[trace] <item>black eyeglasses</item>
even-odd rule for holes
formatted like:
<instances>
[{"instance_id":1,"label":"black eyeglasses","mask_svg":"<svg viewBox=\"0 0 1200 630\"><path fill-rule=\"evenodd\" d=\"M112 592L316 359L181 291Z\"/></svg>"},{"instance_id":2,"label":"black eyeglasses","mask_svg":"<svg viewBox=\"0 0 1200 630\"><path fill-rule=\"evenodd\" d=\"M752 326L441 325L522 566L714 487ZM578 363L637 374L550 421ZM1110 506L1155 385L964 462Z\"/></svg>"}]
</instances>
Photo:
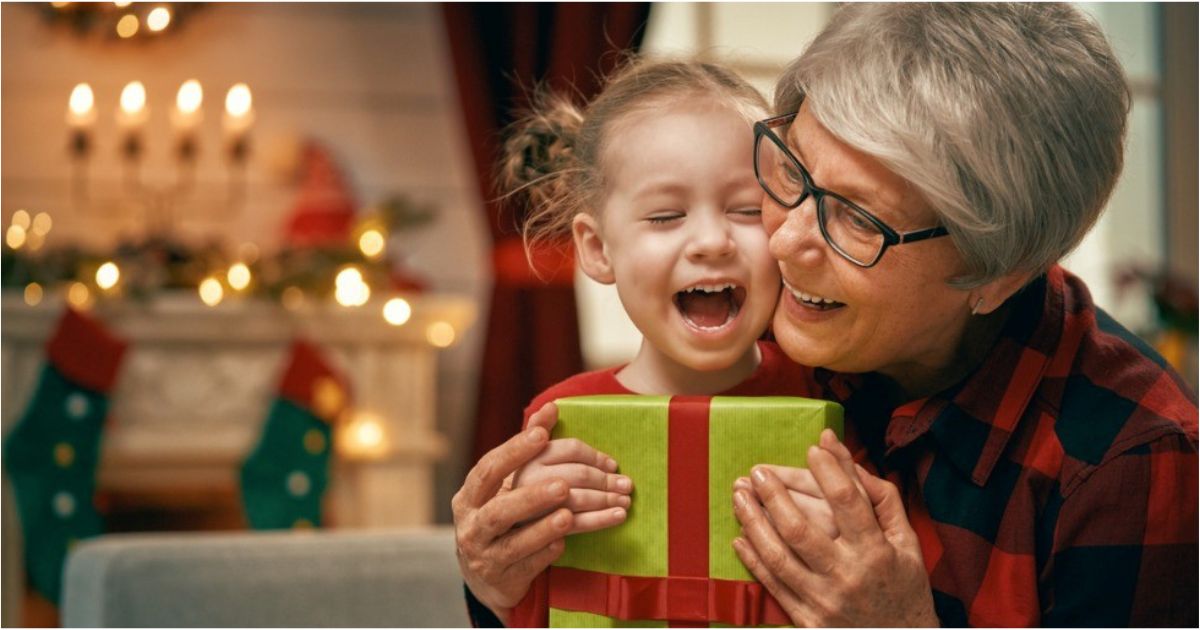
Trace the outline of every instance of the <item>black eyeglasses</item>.
<instances>
[{"instance_id":1,"label":"black eyeglasses","mask_svg":"<svg viewBox=\"0 0 1200 630\"><path fill-rule=\"evenodd\" d=\"M873 215L842 196L815 186L810 174L772 129L790 124L797 117L795 113L756 122L754 126L755 140L754 168L759 184L772 199L786 210L796 208L811 195L816 201L818 221L823 238L832 248L849 261L861 267L871 267L877 264L888 247L949 235L948 230L942 226L903 233L898 232Z\"/></svg>"}]
</instances>

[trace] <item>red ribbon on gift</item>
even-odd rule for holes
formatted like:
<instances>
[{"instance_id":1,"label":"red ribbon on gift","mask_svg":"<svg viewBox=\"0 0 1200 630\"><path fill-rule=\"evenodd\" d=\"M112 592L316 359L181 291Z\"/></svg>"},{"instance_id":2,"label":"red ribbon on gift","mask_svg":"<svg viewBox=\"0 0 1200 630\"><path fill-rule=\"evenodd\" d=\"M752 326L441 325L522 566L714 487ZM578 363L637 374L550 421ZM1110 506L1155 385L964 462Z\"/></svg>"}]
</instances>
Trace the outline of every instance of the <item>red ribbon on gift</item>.
<instances>
[{"instance_id":1,"label":"red ribbon on gift","mask_svg":"<svg viewBox=\"0 0 1200 630\"><path fill-rule=\"evenodd\" d=\"M549 605L554 608L584 612L625 620L647 619L710 623L716 622L741 626L776 625L791 625L791 621L776 600L757 582L688 577L645 577L616 575L562 567L550 567Z\"/></svg>"},{"instance_id":2,"label":"red ribbon on gift","mask_svg":"<svg viewBox=\"0 0 1200 630\"><path fill-rule=\"evenodd\" d=\"M709 577L709 538L708 463L710 397L677 396L670 398L668 415L668 577L624 576L565 567L550 567L549 605L553 608L591 613L624 620L651 619L668 621L670 626L694 627L698 624L716 622L741 626L790 625L791 621L776 600L757 582L715 579Z\"/></svg>"}]
</instances>

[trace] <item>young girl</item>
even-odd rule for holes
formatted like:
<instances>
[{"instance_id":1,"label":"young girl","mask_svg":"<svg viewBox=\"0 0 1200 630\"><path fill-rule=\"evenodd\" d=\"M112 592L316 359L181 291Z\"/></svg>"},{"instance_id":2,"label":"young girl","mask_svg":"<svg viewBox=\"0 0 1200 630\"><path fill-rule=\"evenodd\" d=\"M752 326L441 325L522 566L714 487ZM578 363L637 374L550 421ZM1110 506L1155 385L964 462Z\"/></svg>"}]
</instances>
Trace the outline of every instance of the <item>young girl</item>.
<instances>
[{"instance_id":1,"label":"young girl","mask_svg":"<svg viewBox=\"0 0 1200 630\"><path fill-rule=\"evenodd\" d=\"M544 240L571 235L581 270L600 283L615 285L623 307L644 337L637 356L627 365L576 375L542 392L526 410L526 418L546 403L562 397L601 394L814 396L819 388L771 342L759 341L771 318L782 287L777 264L770 254L760 214L762 194L753 167L753 120L767 116L765 99L751 86L727 69L704 63L636 61L610 78L602 93L582 110L563 97L544 95L531 115L516 125L506 145L501 180L507 192L526 194L533 210L524 227L527 250ZM565 478L572 487L566 505L575 515L574 533L609 526L624 519L633 483L615 472L614 462L574 462L569 440L555 440L538 458L516 474L513 484L520 486L555 477ZM508 619L511 626L547 625L545 572Z\"/></svg>"}]
</instances>

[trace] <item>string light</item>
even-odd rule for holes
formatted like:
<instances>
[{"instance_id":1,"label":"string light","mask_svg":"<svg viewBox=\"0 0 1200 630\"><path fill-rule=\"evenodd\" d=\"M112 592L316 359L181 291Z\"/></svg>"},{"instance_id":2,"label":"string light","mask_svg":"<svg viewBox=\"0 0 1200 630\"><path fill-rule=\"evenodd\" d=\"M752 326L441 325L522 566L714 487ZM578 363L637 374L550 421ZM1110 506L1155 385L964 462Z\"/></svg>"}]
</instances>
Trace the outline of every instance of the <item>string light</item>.
<instances>
[{"instance_id":1,"label":"string light","mask_svg":"<svg viewBox=\"0 0 1200 630\"><path fill-rule=\"evenodd\" d=\"M11 219L12 224L20 227L24 230L31 227L31 222L29 213L25 209L20 209L13 213L12 220Z\"/></svg>"},{"instance_id":2,"label":"string light","mask_svg":"<svg viewBox=\"0 0 1200 630\"><path fill-rule=\"evenodd\" d=\"M151 31L158 32L162 31L169 25L171 18L171 13L166 7L157 7L150 12L147 17L147 25Z\"/></svg>"},{"instance_id":3,"label":"string light","mask_svg":"<svg viewBox=\"0 0 1200 630\"><path fill-rule=\"evenodd\" d=\"M139 81L132 81L126 84L122 90L120 97L120 109L128 115L132 115L140 113L145 107L146 103L146 93L144 85Z\"/></svg>"},{"instance_id":4,"label":"string light","mask_svg":"<svg viewBox=\"0 0 1200 630\"><path fill-rule=\"evenodd\" d=\"M26 230L18 224L12 224L7 230L5 236L5 242L11 249L16 250L21 248L26 243Z\"/></svg>"},{"instance_id":5,"label":"string light","mask_svg":"<svg viewBox=\"0 0 1200 630\"><path fill-rule=\"evenodd\" d=\"M129 14L120 18L116 26L116 31L119 37L126 39L134 36L138 32L140 25L138 19L135 15Z\"/></svg>"},{"instance_id":6,"label":"string light","mask_svg":"<svg viewBox=\"0 0 1200 630\"><path fill-rule=\"evenodd\" d=\"M53 225L53 222L49 214L44 212L40 212L33 218L31 228L33 233L44 236L50 231Z\"/></svg>"},{"instance_id":7,"label":"string light","mask_svg":"<svg viewBox=\"0 0 1200 630\"><path fill-rule=\"evenodd\" d=\"M360 237L358 243L359 247L362 252L368 259L375 260L383 253L385 242L384 236L380 231L373 229L368 229Z\"/></svg>"},{"instance_id":8,"label":"string light","mask_svg":"<svg viewBox=\"0 0 1200 630\"><path fill-rule=\"evenodd\" d=\"M364 282L361 272L356 267L347 266L338 273L335 279L335 299L341 305L349 307L358 307L368 302L370 295L370 287Z\"/></svg>"},{"instance_id":9,"label":"string light","mask_svg":"<svg viewBox=\"0 0 1200 630\"><path fill-rule=\"evenodd\" d=\"M426 330L426 337L428 342L437 347L446 348L454 343L456 336L456 332L451 324L443 321L435 321Z\"/></svg>"},{"instance_id":10,"label":"string light","mask_svg":"<svg viewBox=\"0 0 1200 630\"><path fill-rule=\"evenodd\" d=\"M85 83L80 83L75 86L72 91L69 100L69 109L71 113L79 117L87 115L94 108L94 94L89 84Z\"/></svg>"},{"instance_id":11,"label":"string light","mask_svg":"<svg viewBox=\"0 0 1200 630\"><path fill-rule=\"evenodd\" d=\"M386 303L383 309L383 316L388 323L394 326L401 326L408 322L412 314L412 309L409 303L402 298L393 298Z\"/></svg>"},{"instance_id":12,"label":"string light","mask_svg":"<svg viewBox=\"0 0 1200 630\"><path fill-rule=\"evenodd\" d=\"M214 307L220 303L224 296L224 291L220 281L211 276L204 279L200 284L198 288L198 292L201 300L210 307Z\"/></svg>"},{"instance_id":13,"label":"string light","mask_svg":"<svg viewBox=\"0 0 1200 630\"><path fill-rule=\"evenodd\" d=\"M114 5L118 8L126 8L132 4L132 0L115 0Z\"/></svg>"},{"instance_id":14,"label":"string light","mask_svg":"<svg viewBox=\"0 0 1200 630\"><path fill-rule=\"evenodd\" d=\"M120 271L117 265L112 262L106 262L97 269L96 276L95 275L97 286L103 290L109 290L116 286L120 277Z\"/></svg>"},{"instance_id":15,"label":"string light","mask_svg":"<svg viewBox=\"0 0 1200 630\"><path fill-rule=\"evenodd\" d=\"M78 281L71 284L68 290L67 299L70 304L78 308L85 309L91 304L91 293L87 286L81 282Z\"/></svg>"},{"instance_id":16,"label":"string light","mask_svg":"<svg viewBox=\"0 0 1200 630\"><path fill-rule=\"evenodd\" d=\"M35 306L39 304L43 298L43 290L40 284L35 282L32 282L27 285L24 290L24 300L27 305L31 306Z\"/></svg>"},{"instance_id":17,"label":"string light","mask_svg":"<svg viewBox=\"0 0 1200 630\"><path fill-rule=\"evenodd\" d=\"M227 274L227 279L230 287L238 291L242 291L248 287L252 278L249 268L243 262L238 262L231 266Z\"/></svg>"},{"instance_id":18,"label":"string light","mask_svg":"<svg viewBox=\"0 0 1200 630\"><path fill-rule=\"evenodd\" d=\"M231 87L227 93L226 100L226 110L228 114L234 117L242 117L247 115L251 109L252 105L252 98L251 91L245 83L238 83Z\"/></svg>"}]
</instances>

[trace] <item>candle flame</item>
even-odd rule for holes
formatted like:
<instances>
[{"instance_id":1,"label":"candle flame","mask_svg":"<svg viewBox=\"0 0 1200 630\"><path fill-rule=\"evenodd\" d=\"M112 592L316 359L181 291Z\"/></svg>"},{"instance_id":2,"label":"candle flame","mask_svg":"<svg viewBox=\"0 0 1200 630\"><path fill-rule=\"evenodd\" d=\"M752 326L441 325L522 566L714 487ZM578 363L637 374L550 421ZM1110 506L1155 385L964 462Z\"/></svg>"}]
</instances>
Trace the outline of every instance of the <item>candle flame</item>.
<instances>
[{"instance_id":1,"label":"candle flame","mask_svg":"<svg viewBox=\"0 0 1200 630\"><path fill-rule=\"evenodd\" d=\"M120 97L120 108L128 115L135 115L141 112L145 108L146 102L146 94L144 85L139 81L132 81L125 86L122 91Z\"/></svg>"},{"instance_id":2,"label":"candle flame","mask_svg":"<svg viewBox=\"0 0 1200 630\"><path fill-rule=\"evenodd\" d=\"M180 112L190 115L196 112L201 106L203 99L203 92L200 82L194 79L183 82L177 93L176 105Z\"/></svg>"},{"instance_id":3,"label":"candle flame","mask_svg":"<svg viewBox=\"0 0 1200 630\"><path fill-rule=\"evenodd\" d=\"M80 83L73 88L70 97L69 104L69 108L72 113L78 116L83 116L89 113L92 109L94 105L94 95L89 83Z\"/></svg>"},{"instance_id":4,"label":"candle flame","mask_svg":"<svg viewBox=\"0 0 1200 630\"><path fill-rule=\"evenodd\" d=\"M252 95L248 86L244 83L238 83L231 87L227 94L225 104L227 113L231 116L240 118L247 115L250 111L252 107Z\"/></svg>"}]
</instances>

